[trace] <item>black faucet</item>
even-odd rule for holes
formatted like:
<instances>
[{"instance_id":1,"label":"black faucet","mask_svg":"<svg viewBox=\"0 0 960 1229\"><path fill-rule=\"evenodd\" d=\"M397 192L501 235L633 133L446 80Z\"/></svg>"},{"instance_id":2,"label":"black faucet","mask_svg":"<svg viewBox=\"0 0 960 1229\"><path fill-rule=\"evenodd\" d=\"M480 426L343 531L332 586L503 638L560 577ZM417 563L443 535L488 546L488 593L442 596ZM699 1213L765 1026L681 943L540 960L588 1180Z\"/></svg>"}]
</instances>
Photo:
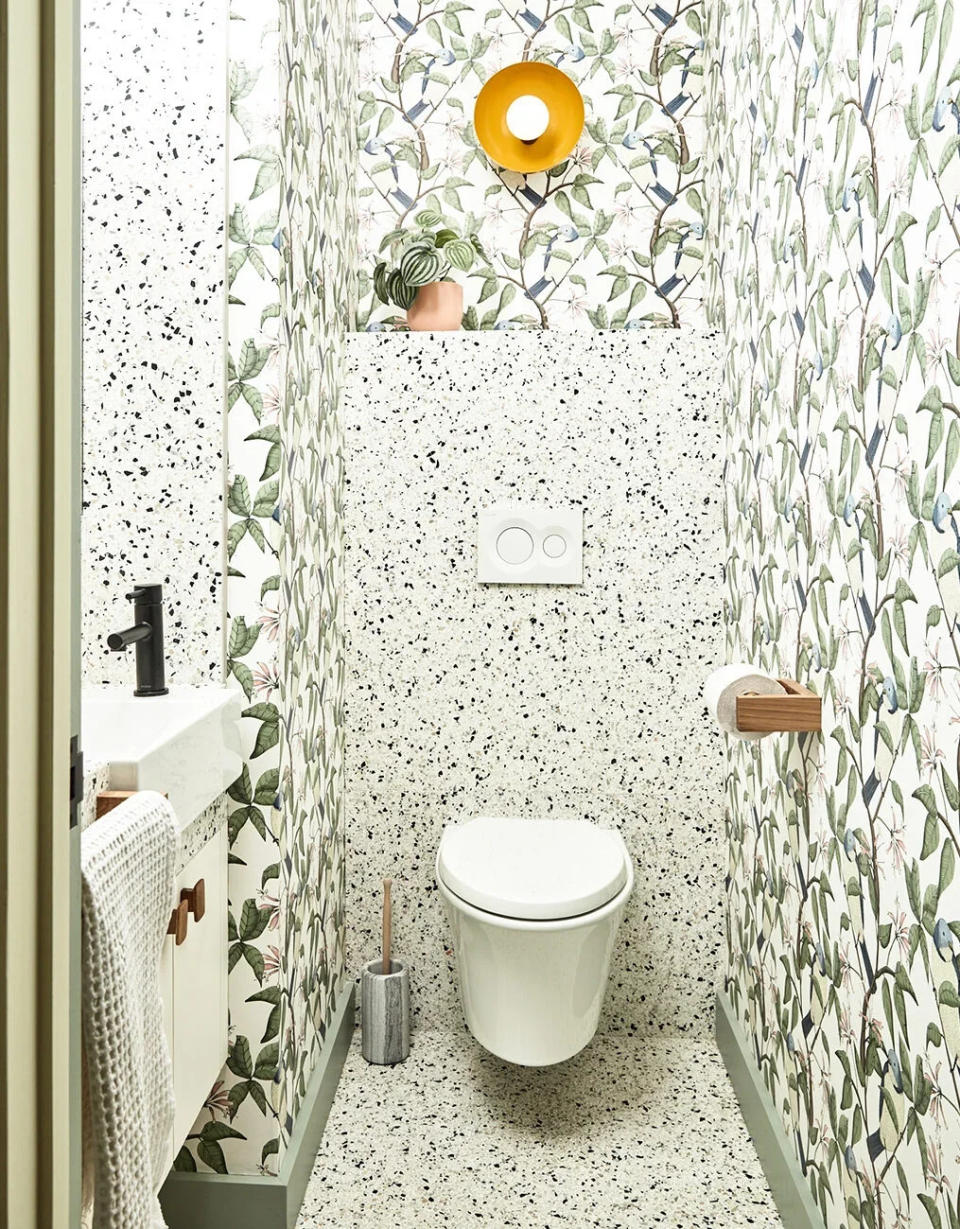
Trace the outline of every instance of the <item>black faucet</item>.
<instances>
[{"instance_id":1,"label":"black faucet","mask_svg":"<svg viewBox=\"0 0 960 1229\"><path fill-rule=\"evenodd\" d=\"M134 625L123 631L110 634L107 638L108 647L114 651L125 651L130 644L136 644L136 678L137 684L134 694L138 697L160 696L168 693L165 681L163 642L163 623L162 586L158 584L136 585L132 592L126 595L126 599L134 602Z\"/></svg>"}]
</instances>

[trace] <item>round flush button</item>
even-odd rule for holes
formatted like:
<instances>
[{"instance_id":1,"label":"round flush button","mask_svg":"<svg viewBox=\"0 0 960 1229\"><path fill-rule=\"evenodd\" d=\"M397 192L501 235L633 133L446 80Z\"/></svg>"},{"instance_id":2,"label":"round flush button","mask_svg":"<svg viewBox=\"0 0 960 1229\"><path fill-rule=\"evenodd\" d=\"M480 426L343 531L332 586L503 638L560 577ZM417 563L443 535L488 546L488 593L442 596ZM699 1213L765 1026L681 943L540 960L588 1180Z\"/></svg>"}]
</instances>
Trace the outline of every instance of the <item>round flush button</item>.
<instances>
[{"instance_id":1,"label":"round flush button","mask_svg":"<svg viewBox=\"0 0 960 1229\"><path fill-rule=\"evenodd\" d=\"M531 535L525 530L514 525L502 532L497 539L497 553L504 562L514 565L519 565L528 561L532 557L534 544Z\"/></svg>"},{"instance_id":2,"label":"round flush button","mask_svg":"<svg viewBox=\"0 0 960 1229\"><path fill-rule=\"evenodd\" d=\"M567 547L565 539L561 536L557 534L551 534L546 537L543 542L543 551L549 558L554 559L560 558L565 554Z\"/></svg>"}]
</instances>

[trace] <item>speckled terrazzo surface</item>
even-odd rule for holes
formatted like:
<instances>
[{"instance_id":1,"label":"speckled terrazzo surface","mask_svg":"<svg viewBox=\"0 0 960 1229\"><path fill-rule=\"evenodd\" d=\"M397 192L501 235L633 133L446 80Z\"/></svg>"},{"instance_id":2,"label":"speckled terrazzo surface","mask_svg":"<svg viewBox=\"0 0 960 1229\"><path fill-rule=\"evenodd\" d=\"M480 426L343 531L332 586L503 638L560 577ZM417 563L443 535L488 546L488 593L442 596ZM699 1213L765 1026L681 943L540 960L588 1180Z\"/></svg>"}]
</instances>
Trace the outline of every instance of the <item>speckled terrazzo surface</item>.
<instances>
[{"instance_id":1,"label":"speckled terrazzo surface","mask_svg":"<svg viewBox=\"0 0 960 1229\"><path fill-rule=\"evenodd\" d=\"M570 1062L540 1071L511 1067L483 1051L464 1030L416 1032L409 1061L395 1068L369 1067L361 1057L356 1034L325 1132L296 1229L423 1229L488 1225L504 1229L553 1229L557 1226L639 1229L779 1229L781 1222L713 1042L686 1037L648 1039L616 1033L598 1040Z\"/></svg>"},{"instance_id":2,"label":"speckled terrazzo surface","mask_svg":"<svg viewBox=\"0 0 960 1229\"><path fill-rule=\"evenodd\" d=\"M224 238L227 4L188 0L171 7L140 0L82 0L83 247L83 365L82 668L86 683L126 683L133 679L133 653L110 653L103 642L107 633L131 624L132 608L124 596L133 583L152 580L165 583L165 638L168 682L195 683L218 677L222 661L224 354Z\"/></svg>"},{"instance_id":3,"label":"speckled terrazzo surface","mask_svg":"<svg viewBox=\"0 0 960 1229\"><path fill-rule=\"evenodd\" d=\"M181 829L175 872L180 872L228 820L229 800L226 794L222 794ZM108 764L91 764L85 768L84 781L80 819L81 829L96 821L96 802L98 793L109 788L110 771Z\"/></svg>"},{"instance_id":4,"label":"speckled terrazzo surface","mask_svg":"<svg viewBox=\"0 0 960 1229\"><path fill-rule=\"evenodd\" d=\"M381 877L393 875L396 952L410 962L415 1010L419 1020L459 1018L448 933L434 883L434 859L443 824L481 813L585 818L621 829L637 869L636 887L618 940L602 1028L708 1030L722 935L722 878L726 861L722 816L722 751L699 697L703 676L722 659L719 403L715 337L689 330L583 334L575 340L549 332L353 335L345 407L347 495L346 499L348 966L357 972L375 949ZM476 582L476 515L485 504L519 499L584 507L584 585L574 587L486 586Z\"/></svg>"}]
</instances>

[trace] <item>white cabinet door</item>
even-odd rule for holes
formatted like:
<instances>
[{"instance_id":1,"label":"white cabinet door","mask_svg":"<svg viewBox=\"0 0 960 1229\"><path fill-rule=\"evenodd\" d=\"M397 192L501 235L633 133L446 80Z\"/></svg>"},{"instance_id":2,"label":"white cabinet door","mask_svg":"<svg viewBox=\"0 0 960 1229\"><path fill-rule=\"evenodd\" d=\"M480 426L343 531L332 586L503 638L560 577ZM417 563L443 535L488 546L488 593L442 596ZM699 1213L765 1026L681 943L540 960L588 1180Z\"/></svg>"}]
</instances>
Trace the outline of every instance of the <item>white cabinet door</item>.
<instances>
[{"instance_id":1,"label":"white cabinet door","mask_svg":"<svg viewBox=\"0 0 960 1229\"><path fill-rule=\"evenodd\" d=\"M185 942L173 949L173 1041L172 1050L175 1100L174 1152L178 1152L223 1066L227 1053L227 831L223 826L178 876L178 890L193 888L200 879L204 881L205 909L200 922L190 915Z\"/></svg>"}]
</instances>

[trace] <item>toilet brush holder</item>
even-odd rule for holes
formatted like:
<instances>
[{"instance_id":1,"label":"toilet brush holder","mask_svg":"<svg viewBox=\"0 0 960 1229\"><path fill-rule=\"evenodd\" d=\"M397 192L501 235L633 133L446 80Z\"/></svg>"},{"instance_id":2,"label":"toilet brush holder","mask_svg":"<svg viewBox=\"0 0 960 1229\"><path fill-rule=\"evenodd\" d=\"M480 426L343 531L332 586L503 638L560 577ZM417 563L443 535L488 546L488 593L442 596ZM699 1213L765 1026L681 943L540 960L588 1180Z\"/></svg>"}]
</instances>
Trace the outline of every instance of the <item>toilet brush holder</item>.
<instances>
[{"instance_id":1,"label":"toilet brush holder","mask_svg":"<svg viewBox=\"0 0 960 1229\"><path fill-rule=\"evenodd\" d=\"M384 973L384 963L381 958L366 964L361 977L361 1011L362 1055L367 1062L380 1065L392 1065L407 1059L410 1047L410 1018L409 973L405 964L396 960L389 961L389 973Z\"/></svg>"}]
</instances>

